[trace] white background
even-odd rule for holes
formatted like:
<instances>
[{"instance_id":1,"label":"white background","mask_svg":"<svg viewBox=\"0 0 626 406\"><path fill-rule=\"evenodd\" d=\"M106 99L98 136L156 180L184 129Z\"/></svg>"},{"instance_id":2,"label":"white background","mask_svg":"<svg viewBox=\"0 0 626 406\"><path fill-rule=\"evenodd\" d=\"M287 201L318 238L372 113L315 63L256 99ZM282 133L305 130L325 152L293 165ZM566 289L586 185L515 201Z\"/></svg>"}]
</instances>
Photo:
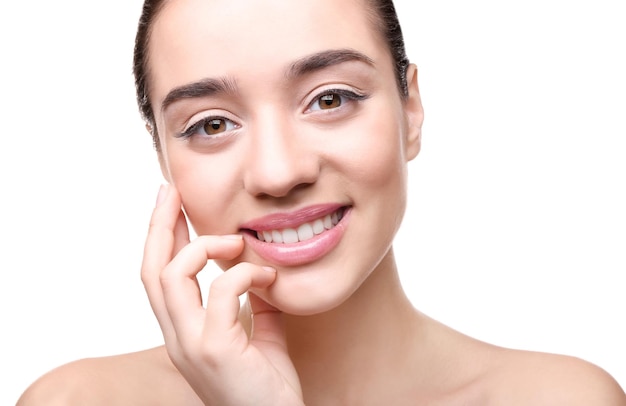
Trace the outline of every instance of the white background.
<instances>
[{"instance_id":1,"label":"white background","mask_svg":"<svg viewBox=\"0 0 626 406\"><path fill-rule=\"evenodd\" d=\"M395 248L407 291L418 309L465 333L499 345L575 355L600 365L626 386L626 297L622 282L626 268L626 78L625 26L619 0L435 1L397 1L411 59L418 64L426 118L422 153L410 166L410 206ZM138 277L142 248L149 216L161 178L151 143L136 110L131 69L132 47L141 1L122 0L103 2L35 0L0 4L0 198L0 397L0 405L13 404L27 385L47 370L74 359L133 351L161 344L162 338Z\"/></svg>"}]
</instances>

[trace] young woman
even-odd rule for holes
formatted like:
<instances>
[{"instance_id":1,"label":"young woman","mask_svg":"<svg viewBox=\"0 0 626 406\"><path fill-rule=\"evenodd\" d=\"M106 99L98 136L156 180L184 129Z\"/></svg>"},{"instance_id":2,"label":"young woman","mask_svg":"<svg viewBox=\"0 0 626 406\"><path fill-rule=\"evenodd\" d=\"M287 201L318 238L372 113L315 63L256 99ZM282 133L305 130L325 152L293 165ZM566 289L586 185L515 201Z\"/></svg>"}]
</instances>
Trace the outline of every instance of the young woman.
<instances>
[{"instance_id":1,"label":"young woman","mask_svg":"<svg viewBox=\"0 0 626 406\"><path fill-rule=\"evenodd\" d=\"M509 350L472 339L441 324L414 309L401 287L391 246L406 208L407 163L419 154L423 114L416 67L408 63L392 1L376 0L259 1L255 0L146 0L137 36L135 70L139 104L156 147L163 174L169 183L159 191L145 247L142 279L165 340L165 346L137 353L74 362L47 374L30 387L19 400L20 405L56 404L237 405L555 405L626 405L625 393L605 371L584 361L562 356ZM208 261L215 261L225 272L214 281L206 298L202 297L196 277ZM199 237L190 241L187 220ZM248 301L241 307L239 298L246 293Z\"/></svg>"}]
</instances>

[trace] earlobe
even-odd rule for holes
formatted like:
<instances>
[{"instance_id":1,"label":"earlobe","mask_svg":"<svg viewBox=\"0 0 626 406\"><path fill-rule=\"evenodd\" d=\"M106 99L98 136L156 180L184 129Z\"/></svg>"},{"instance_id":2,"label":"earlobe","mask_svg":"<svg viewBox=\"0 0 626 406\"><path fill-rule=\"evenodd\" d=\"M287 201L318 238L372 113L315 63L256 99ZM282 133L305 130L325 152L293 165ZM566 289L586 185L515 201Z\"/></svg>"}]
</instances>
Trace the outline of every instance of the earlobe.
<instances>
[{"instance_id":1,"label":"earlobe","mask_svg":"<svg viewBox=\"0 0 626 406\"><path fill-rule=\"evenodd\" d=\"M410 64L407 70L407 77L408 95L404 103L404 108L407 122L405 152L408 161L412 160L417 156L421 148L421 133L424 116L423 106L422 106L418 83L418 72L416 64Z\"/></svg>"}]
</instances>

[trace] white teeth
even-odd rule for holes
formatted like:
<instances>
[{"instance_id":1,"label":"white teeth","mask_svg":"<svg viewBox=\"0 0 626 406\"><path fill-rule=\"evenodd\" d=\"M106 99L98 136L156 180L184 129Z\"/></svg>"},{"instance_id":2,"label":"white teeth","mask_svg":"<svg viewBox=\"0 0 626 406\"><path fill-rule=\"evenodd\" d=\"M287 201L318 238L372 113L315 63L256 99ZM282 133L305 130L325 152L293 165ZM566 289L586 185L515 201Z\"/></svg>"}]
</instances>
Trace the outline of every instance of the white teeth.
<instances>
[{"instance_id":1,"label":"white teeth","mask_svg":"<svg viewBox=\"0 0 626 406\"><path fill-rule=\"evenodd\" d=\"M311 225L307 223L303 223L298 229L297 232L299 241L305 241L314 237L315 233L314 235L313 229Z\"/></svg>"},{"instance_id":2,"label":"white teeth","mask_svg":"<svg viewBox=\"0 0 626 406\"><path fill-rule=\"evenodd\" d=\"M280 231L276 230L273 230L271 233L273 241L277 243L283 243L283 237Z\"/></svg>"},{"instance_id":3,"label":"white teeth","mask_svg":"<svg viewBox=\"0 0 626 406\"><path fill-rule=\"evenodd\" d=\"M324 227L327 229L331 229L333 226L332 222L331 217L332 216L328 215L323 218Z\"/></svg>"},{"instance_id":4,"label":"white teeth","mask_svg":"<svg viewBox=\"0 0 626 406\"><path fill-rule=\"evenodd\" d=\"M297 229L289 228L281 230L261 231L256 232L258 239L268 243L282 243L289 244L308 240L322 233L326 230L331 229L339 223L343 216L343 210L341 210L325 216L310 223L305 223L299 226Z\"/></svg>"},{"instance_id":5,"label":"white teeth","mask_svg":"<svg viewBox=\"0 0 626 406\"><path fill-rule=\"evenodd\" d=\"M315 221L312 228L315 235L317 235L321 233L325 230L324 223L321 219L317 219L319 220L315 220Z\"/></svg>"},{"instance_id":6,"label":"white teeth","mask_svg":"<svg viewBox=\"0 0 626 406\"><path fill-rule=\"evenodd\" d=\"M283 242L286 244L294 243L298 242L298 234L296 230L292 229L286 229L282 231L283 238Z\"/></svg>"}]
</instances>

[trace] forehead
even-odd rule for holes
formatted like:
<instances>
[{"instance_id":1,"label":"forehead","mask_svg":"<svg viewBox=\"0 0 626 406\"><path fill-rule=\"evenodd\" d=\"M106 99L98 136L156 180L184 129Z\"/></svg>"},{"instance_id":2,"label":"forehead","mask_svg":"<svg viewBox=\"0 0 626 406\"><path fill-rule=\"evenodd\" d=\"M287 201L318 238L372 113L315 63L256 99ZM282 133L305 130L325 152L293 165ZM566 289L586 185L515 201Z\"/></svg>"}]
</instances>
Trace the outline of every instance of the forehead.
<instances>
[{"instance_id":1,"label":"forehead","mask_svg":"<svg viewBox=\"0 0 626 406\"><path fill-rule=\"evenodd\" d=\"M149 63L153 94L156 98L172 87L204 78L225 76L238 78L248 76L268 78L281 74L285 66L304 56L331 49L354 49L366 55L376 62L389 56L384 42L373 23L365 0L170 0L164 6L154 24L150 41Z\"/></svg>"}]
</instances>

